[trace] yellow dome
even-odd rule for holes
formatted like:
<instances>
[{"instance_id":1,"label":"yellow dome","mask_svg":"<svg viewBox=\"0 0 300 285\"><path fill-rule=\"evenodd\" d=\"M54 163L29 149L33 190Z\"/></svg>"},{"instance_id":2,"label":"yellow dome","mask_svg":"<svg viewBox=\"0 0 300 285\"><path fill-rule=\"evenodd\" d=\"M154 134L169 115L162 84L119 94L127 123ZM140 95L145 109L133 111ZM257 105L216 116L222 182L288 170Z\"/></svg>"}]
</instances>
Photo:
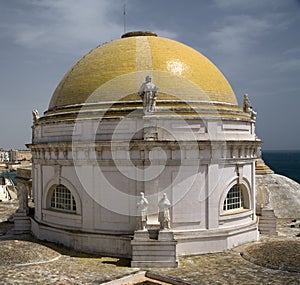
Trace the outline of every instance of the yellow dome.
<instances>
[{"instance_id":1,"label":"yellow dome","mask_svg":"<svg viewBox=\"0 0 300 285\"><path fill-rule=\"evenodd\" d=\"M96 48L79 60L65 75L56 89L49 104L49 113L67 106L81 105L85 103L99 103L124 101L131 102L140 101L137 93L146 76L150 75L154 84L159 87L159 95L157 101L158 108L160 102L181 101L224 103L232 108L237 108L237 100L230 85L224 76L214 64L199 52L183 44L176 41L151 35L139 36L139 32L129 36L104 44Z\"/></svg>"}]
</instances>

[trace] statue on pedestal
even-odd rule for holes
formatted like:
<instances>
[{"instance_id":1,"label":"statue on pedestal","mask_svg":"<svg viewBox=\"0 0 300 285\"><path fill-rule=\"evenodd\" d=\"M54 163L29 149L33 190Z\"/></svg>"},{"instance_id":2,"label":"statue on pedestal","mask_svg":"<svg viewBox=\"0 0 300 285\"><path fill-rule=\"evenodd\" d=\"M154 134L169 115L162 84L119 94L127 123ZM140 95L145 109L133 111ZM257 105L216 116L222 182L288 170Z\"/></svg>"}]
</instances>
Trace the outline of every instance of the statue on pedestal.
<instances>
[{"instance_id":1,"label":"statue on pedestal","mask_svg":"<svg viewBox=\"0 0 300 285\"><path fill-rule=\"evenodd\" d=\"M250 114L251 118L251 119L256 120L256 116L257 114L253 109L250 104L249 97L248 99L248 94L244 94L243 109L244 112Z\"/></svg>"},{"instance_id":2,"label":"statue on pedestal","mask_svg":"<svg viewBox=\"0 0 300 285\"><path fill-rule=\"evenodd\" d=\"M146 231L147 215L147 210L149 202L148 201L145 197L143 192L141 192L140 195L140 199L137 204L137 208L139 216L137 227L138 230L141 230Z\"/></svg>"},{"instance_id":3,"label":"statue on pedestal","mask_svg":"<svg viewBox=\"0 0 300 285\"><path fill-rule=\"evenodd\" d=\"M150 76L146 76L145 82L142 84L138 93L138 94L141 98L143 102L143 108L144 114L154 113L156 105L156 101L158 94L158 87L156 87L152 82L151 83L152 79Z\"/></svg>"},{"instance_id":4,"label":"statue on pedestal","mask_svg":"<svg viewBox=\"0 0 300 285\"><path fill-rule=\"evenodd\" d=\"M166 193L164 193L162 198L159 202L158 204L159 212L158 219L160 223L160 229L170 229L170 216L169 209L171 205Z\"/></svg>"}]
</instances>

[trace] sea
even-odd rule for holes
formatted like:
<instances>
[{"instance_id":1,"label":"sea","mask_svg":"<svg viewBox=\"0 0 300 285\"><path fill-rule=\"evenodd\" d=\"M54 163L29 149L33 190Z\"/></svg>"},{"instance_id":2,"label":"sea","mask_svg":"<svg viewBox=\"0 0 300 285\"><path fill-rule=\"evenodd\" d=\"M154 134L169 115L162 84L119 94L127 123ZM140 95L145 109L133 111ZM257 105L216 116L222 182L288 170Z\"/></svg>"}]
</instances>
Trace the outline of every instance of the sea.
<instances>
[{"instance_id":1,"label":"sea","mask_svg":"<svg viewBox=\"0 0 300 285\"><path fill-rule=\"evenodd\" d=\"M262 153L262 157L265 163L277 174L283 175L288 177L297 182L300 183L300 150L296 151L272 151L268 150L270 151L263 151Z\"/></svg>"}]
</instances>

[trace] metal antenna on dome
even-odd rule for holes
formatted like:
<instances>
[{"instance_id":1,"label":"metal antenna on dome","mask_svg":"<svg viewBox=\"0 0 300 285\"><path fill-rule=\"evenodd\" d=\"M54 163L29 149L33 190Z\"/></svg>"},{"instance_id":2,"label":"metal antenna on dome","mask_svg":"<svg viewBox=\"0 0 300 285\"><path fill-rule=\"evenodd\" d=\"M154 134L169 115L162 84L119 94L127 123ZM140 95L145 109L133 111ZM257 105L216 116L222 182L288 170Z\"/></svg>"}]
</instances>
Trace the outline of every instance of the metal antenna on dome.
<instances>
[{"instance_id":1,"label":"metal antenna on dome","mask_svg":"<svg viewBox=\"0 0 300 285\"><path fill-rule=\"evenodd\" d=\"M124 35L126 32L126 4L124 4L123 14L124 18Z\"/></svg>"}]
</instances>

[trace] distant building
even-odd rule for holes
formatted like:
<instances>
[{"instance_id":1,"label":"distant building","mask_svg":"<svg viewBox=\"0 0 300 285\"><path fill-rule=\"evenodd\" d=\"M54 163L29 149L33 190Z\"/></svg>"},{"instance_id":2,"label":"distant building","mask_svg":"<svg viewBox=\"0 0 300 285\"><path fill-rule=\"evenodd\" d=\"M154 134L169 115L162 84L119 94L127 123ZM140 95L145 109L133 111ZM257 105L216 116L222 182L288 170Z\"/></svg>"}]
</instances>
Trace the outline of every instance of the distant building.
<instances>
[{"instance_id":1,"label":"distant building","mask_svg":"<svg viewBox=\"0 0 300 285\"><path fill-rule=\"evenodd\" d=\"M30 161L32 157L31 152L30 150L20 150L12 149L8 151L9 158L9 162L16 163L22 161Z\"/></svg>"},{"instance_id":2,"label":"distant building","mask_svg":"<svg viewBox=\"0 0 300 285\"><path fill-rule=\"evenodd\" d=\"M201 53L181 43L146 32L127 33L122 38L98 47L85 56L65 75L53 94L48 109L42 117L34 116L33 136L30 148L33 156L32 177L35 212L31 227L33 234L38 238L61 243L79 250L132 258L135 266L177 266L174 257L226 250L242 243L256 241L258 237L255 190L255 162L258 157L261 143L255 133L255 113L250 106L247 95L243 107L239 107L234 93L229 83L219 69ZM166 219L167 229L160 229L158 205L164 198L167 202L160 206L160 219ZM135 231L141 219L146 225L147 231ZM141 212L138 206L140 196L145 202ZM154 244L158 250L154 252L150 249Z\"/></svg>"},{"instance_id":3,"label":"distant building","mask_svg":"<svg viewBox=\"0 0 300 285\"><path fill-rule=\"evenodd\" d=\"M1 149L0 150L0 163L5 163L9 161L9 155L8 151Z\"/></svg>"}]
</instances>

